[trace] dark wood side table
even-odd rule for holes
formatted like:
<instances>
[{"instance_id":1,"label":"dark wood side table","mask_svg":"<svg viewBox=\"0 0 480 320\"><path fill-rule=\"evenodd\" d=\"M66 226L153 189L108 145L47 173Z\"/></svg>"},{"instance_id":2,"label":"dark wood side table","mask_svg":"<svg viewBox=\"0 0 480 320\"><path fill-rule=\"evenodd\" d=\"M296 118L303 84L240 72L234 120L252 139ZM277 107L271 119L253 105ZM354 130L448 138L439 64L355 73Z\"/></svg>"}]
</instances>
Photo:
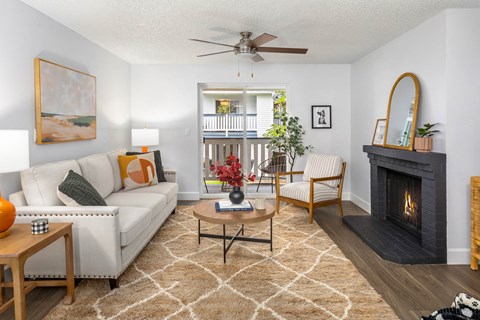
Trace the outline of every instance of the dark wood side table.
<instances>
[{"instance_id":1,"label":"dark wood side table","mask_svg":"<svg viewBox=\"0 0 480 320\"><path fill-rule=\"evenodd\" d=\"M10 230L11 234L4 238L0 239L0 314L13 305L15 308L15 320L26 319L25 304L25 295L32 291L36 287L67 286L67 293L63 303L68 304L72 304L75 298L74 285L73 251L72 228L72 223L49 223L49 232L44 234L32 235L30 224L14 224ZM24 264L28 258L57 240L62 237L65 239L66 266L66 280L50 280L24 281ZM5 282L4 271L4 265L9 265L12 272L13 282ZM5 288L13 286L14 297L5 301Z\"/></svg>"}]
</instances>

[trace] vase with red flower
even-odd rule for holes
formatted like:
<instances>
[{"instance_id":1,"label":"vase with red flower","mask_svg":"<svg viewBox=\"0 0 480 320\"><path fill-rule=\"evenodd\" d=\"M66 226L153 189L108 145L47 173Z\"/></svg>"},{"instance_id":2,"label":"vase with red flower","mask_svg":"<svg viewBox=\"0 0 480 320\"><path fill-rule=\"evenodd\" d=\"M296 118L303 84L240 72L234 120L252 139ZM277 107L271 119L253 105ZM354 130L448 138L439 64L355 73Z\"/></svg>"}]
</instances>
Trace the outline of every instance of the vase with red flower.
<instances>
[{"instance_id":1,"label":"vase with red flower","mask_svg":"<svg viewBox=\"0 0 480 320\"><path fill-rule=\"evenodd\" d=\"M212 165L210 170L215 171L218 180L227 183L233 187L233 191L229 195L230 201L234 204L238 204L242 203L244 199L244 195L240 188L243 186L243 181L254 181L256 177L254 174L250 173L246 177L242 171L242 166L238 158L234 155L230 154L227 158L224 165Z\"/></svg>"}]
</instances>

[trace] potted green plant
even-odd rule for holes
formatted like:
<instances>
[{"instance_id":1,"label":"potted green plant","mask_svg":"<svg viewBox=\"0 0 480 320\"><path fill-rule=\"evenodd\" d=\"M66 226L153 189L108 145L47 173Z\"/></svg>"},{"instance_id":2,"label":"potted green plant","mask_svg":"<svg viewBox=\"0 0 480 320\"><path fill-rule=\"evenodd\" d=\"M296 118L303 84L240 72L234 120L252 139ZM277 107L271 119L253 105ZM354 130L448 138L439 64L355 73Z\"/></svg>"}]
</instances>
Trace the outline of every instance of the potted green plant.
<instances>
[{"instance_id":1,"label":"potted green plant","mask_svg":"<svg viewBox=\"0 0 480 320\"><path fill-rule=\"evenodd\" d=\"M415 138L414 143L414 147L417 152L431 152L433 143L433 141L432 137L434 134L439 132L439 130L432 130L433 127L439 123L429 124L431 123L426 123L422 126L424 127L417 128L417 135Z\"/></svg>"},{"instance_id":2,"label":"potted green plant","mask_svg":"<svg viewBox=\"0 0 480 320\"><path fill-rule=\"evenodd\" d=\"M299 117L289 117L285 111L280 111L278 115L279 124L272 124L271 128L263 136L270 138L267 148L286 154L291 170L293 170L296 158L305 154L305 152L314 148L310 145L307 146L303 144L303 136L305 131L299 121Z\"/></svg>"}]
</instances>

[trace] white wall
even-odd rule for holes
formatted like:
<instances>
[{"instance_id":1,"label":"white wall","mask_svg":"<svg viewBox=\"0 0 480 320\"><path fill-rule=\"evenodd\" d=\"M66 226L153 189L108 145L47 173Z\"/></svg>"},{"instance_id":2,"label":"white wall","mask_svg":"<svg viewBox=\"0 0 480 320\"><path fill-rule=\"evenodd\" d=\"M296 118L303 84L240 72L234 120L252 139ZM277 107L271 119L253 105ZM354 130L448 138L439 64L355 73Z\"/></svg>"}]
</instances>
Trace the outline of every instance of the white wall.
<instances>
[{"instance_id":1,"label":"white wall","mask_svg":"<svg viewBox=\"0 0 480 320\"><path fill-rule=\"evenodd\" d=\"M274 102L270 93L265 95L260 95L256 96L256 101L257 109L256 107L257 119L257 137L263 137L263 136L271 126L273 122L274 114L273 115Z\"/></svg>"},{"instance_id":2,"label":"white wall","mask_svg":"<svg viewBox=\"0 0 480 320\"><path fill-rule=\"evenodd\" d=\"M469 263L470 243L470 176L480 175L480 40L480 9L472 9L470 10L447 10L447 17L446 50L447 60L446 66L447 118L447 132L446 139L447 161L447 212L448 244L449 252L448 263Z\"/></svg>"},{"instance_id":3,"label":"white wall","mask_svg":"<svg viewBox=\"0 0 480 320\"><path fill-rule=\"evenodd\" d=\"M1 0L0 5L0 40L2 44L0 52L0 129L20 129L29 130L32 139L30 143L30 161L32 165L80 157L84 155L111 150L129 145L130 141L130 65L122 60L37 11L19 1L13 0ZM96 76L97 94L97 139L87 141L63 143L51 145L37 145L33 141L35 122L34 69L34 60L36 56ZM3 193L5 195L20 189L17 173L1 175L0 179ZM8 150L1 150L1 156L8 155Z\"/></svg>"},{"instance_id":4,"label":"white wall","mask_svg":"<svg viewBox=\"0 0 480 320\"><path fill-rule=\"evenodd\" d=\"M371 143L376 118L385 118L390 90L397 77L405 72L413 72L419 78L421 90L417 127L426 122L440 122L438 129L442 131L434 137L434 151L447 153L447 243L449 264L464 264L469 262L469 233L470 229L469 196L469 176L480 174L480 151L477 147L480 143L480 113L478 109L480 105L479 89L480 55L480 9L463 9L461 10L447 10L432 18L398 38L371 53L352 64L352 120L352 136L351 153L352 161L351 186L352 200L369 211L370 193L369 165L366 154L362 152L362 146Z\"/></svg>"},{"instance_id":5,"label":"white wall","mask_svg":"<svg viewBox=\"0 0 480 320\"><path fill-rule=\"evenodd\" d=\"M199 135L197 92L199 83L215 83L286 84L288 88L287 96L289 109L292 115L299 116L306 130L305 143L314 145L314 152L340 154L350 165L350 65L271 65L258 63L254 79L236 77L236 63L230 65L132 65L132 127L148 126L160 128L160 148L165 167L178 168L179 199L198 199L200 184L199 157L199 147L201 142ZM333 130L311 130L311 104L332 104ZM344 190L347 194L350 190L349 167ZM303 168L304 158L297 161L296 168ZM185 129L191 129L191 135L185 136Z\"/></svg>"},{"instance_id":6,"label":"white wall","mask_svg":"<svg viewBox=\"0 0 480 320\"><path fill-rule=\"evenodd\" d=\"M434 151L445 152L445 126L446 118L445 85L445 13L441 13L421 25L364 57L352 64L352 139L351 151L352 161L352 200L366 210L370 212L370 168L366 154L362 151L362 146L371 144L377 118L386 118L389 97L392 86L398 77L405 72L412 72L418 77L420 84L420 98L417 125L426 122L440 122L439 128L442 132L435 136Z\"/></svg>"}]
</instances>

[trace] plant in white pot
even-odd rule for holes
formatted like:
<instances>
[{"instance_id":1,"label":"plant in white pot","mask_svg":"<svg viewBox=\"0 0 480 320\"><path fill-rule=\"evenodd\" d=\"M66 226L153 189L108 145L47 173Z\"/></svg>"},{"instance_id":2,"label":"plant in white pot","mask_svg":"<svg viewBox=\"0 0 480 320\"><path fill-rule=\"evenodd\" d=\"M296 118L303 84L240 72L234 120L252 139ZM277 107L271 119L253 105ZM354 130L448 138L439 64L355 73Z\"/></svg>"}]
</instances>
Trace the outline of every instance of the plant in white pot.
<instances>
[{"instance_id":1,"label":"plant in white pot","mask_svg":"<svg viewBox=\"0 0 480 320\"><path fill-rule=\"evenodd\" d=\"M417 128L417 135L414 142L414 147L417 152L431 152L433 143L433 141L432 137L434 134L439 132L439 130L432 130L433 127L439 123L429 124L431 123L426 123L422 126L424 127Z\"/></svg>"}]
</instances>

